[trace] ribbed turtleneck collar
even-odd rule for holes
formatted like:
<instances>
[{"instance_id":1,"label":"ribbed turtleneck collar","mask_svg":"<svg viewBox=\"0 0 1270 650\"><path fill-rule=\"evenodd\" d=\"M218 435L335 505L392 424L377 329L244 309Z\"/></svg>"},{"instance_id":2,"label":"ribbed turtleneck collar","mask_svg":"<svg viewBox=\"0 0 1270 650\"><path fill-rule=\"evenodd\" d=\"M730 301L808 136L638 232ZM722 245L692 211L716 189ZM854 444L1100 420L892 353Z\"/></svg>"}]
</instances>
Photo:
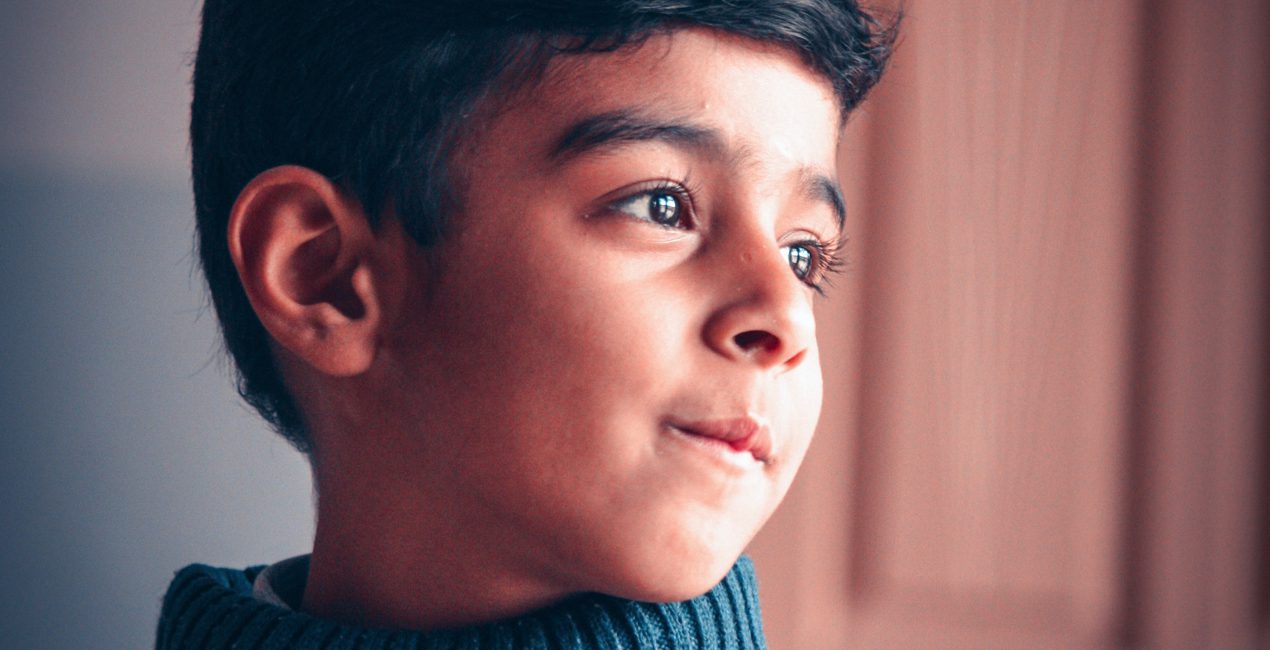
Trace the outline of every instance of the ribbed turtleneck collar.
<instances>
[{"instance_id":1,"label":"ribbed turtleneck collar","mask_svg":"<svg viewBox=\"0 0 1270 650\"><path fill-rule=\"evenodd\" d=\"M253 582L264 566L240 571L193 564L177 573L164 599L156 646L160 650L181 648L254 650L268 648L330 649L341 648L409 648L418 650L479 649L485 650L558 649L628 650L650 648L662 650L755 650L765 648L755 578L751 562L743 556L720 584L705 594L689 601L663 604L646 603L599 595L585 595L517 618L468 628L427 633L362 627L328 621L262 601L252 596Z\"/></svg>"}]
</instances>

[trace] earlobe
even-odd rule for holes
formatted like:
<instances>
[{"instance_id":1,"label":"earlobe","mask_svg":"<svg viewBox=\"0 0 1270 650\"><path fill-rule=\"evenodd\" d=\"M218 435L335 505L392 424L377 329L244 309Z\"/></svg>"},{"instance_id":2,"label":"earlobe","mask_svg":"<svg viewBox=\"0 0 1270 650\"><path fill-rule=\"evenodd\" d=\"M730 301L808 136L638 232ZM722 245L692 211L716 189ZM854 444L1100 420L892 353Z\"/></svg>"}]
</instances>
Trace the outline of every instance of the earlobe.
<instances>
[{"instance_id":1,"label":"earlobe","mask_svg":"<svg viewBox=\"0 0 1270 650\"><path fill-rule=\"evenodd\" d=\"M348 377L367 370L374 358L381 313L371 258L376 240L359 201L320 174L304 167L282 166L262 172L242 190L231 212L227 232L230 253L246 293L262 324L279 345L323 374Z\"/></svg>"}]
</instances>

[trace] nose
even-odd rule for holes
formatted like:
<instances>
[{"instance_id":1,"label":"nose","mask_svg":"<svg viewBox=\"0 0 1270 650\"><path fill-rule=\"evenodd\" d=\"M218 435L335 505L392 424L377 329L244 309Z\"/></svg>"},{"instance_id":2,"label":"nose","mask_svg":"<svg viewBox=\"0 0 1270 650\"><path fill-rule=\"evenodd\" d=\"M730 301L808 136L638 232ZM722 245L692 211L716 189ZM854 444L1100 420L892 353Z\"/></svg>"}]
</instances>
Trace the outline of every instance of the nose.
<instances>
[{"instance_id":1,"label":"nose","mask_svg":"<svg viewBox=\"0 0 1270 650\"><path fill-rule=\"evenodd\" d=\"M752 364L763 370L788 371L802 364L814 344L815 324L811 299L805 286L796 278L778 247L770 242L761 246L752 246L739 256L735 256L724 281L723 299L707 320L703 333L707 345L717 353L733 361Z\"/></svg>"}]
</instances>

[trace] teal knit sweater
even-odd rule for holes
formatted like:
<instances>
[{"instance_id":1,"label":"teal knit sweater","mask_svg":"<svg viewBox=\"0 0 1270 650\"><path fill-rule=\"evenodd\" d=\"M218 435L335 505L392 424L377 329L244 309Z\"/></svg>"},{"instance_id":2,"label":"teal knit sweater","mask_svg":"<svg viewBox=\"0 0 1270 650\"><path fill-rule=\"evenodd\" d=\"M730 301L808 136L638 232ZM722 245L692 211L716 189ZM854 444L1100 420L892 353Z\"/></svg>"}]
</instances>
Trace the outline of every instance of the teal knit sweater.
<instances>
[{"instance_id":1,"label":"teal knit sweater","mask_svg":"<svg viewBox=\"0 0 1270 650\"><path fill-rule=\"evenodd\" d=\"M576 649L619 650L651 649L668 650L757 650L765 647L752 562L743 557L719 585L699 598L678 603L650 604L600 595L584 595L514 619L468 628L431 632L379 629L332 622L258 600L252 594L252 583L264 567L253 567L244 571L192 565L178 572L164 597L156 645L159 650L183 648L260 650L289 648L308 649L411 649L572 650Z\"/></svg>"}]
</instances>

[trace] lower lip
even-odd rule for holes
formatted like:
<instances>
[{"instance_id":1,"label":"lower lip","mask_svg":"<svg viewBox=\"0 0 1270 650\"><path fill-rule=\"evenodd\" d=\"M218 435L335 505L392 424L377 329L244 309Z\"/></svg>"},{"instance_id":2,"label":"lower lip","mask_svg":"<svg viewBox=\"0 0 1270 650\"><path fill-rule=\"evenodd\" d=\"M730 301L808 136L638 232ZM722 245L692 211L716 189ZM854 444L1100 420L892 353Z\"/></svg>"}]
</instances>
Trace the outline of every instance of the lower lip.
<instances>
[{"instance_id":1,"label":"lower lip","mask_svg":"<svg viewBox=\"0 0 1270 650\"><path fill-rule=\"evenodd\" d=\"M702 454L733 469L740 470L752 470L763 465L747 450L739 451L726 441L688 432L668 424L666 429L671 438L675 439L696 453Z\"/></svg>"}]
</instances>

